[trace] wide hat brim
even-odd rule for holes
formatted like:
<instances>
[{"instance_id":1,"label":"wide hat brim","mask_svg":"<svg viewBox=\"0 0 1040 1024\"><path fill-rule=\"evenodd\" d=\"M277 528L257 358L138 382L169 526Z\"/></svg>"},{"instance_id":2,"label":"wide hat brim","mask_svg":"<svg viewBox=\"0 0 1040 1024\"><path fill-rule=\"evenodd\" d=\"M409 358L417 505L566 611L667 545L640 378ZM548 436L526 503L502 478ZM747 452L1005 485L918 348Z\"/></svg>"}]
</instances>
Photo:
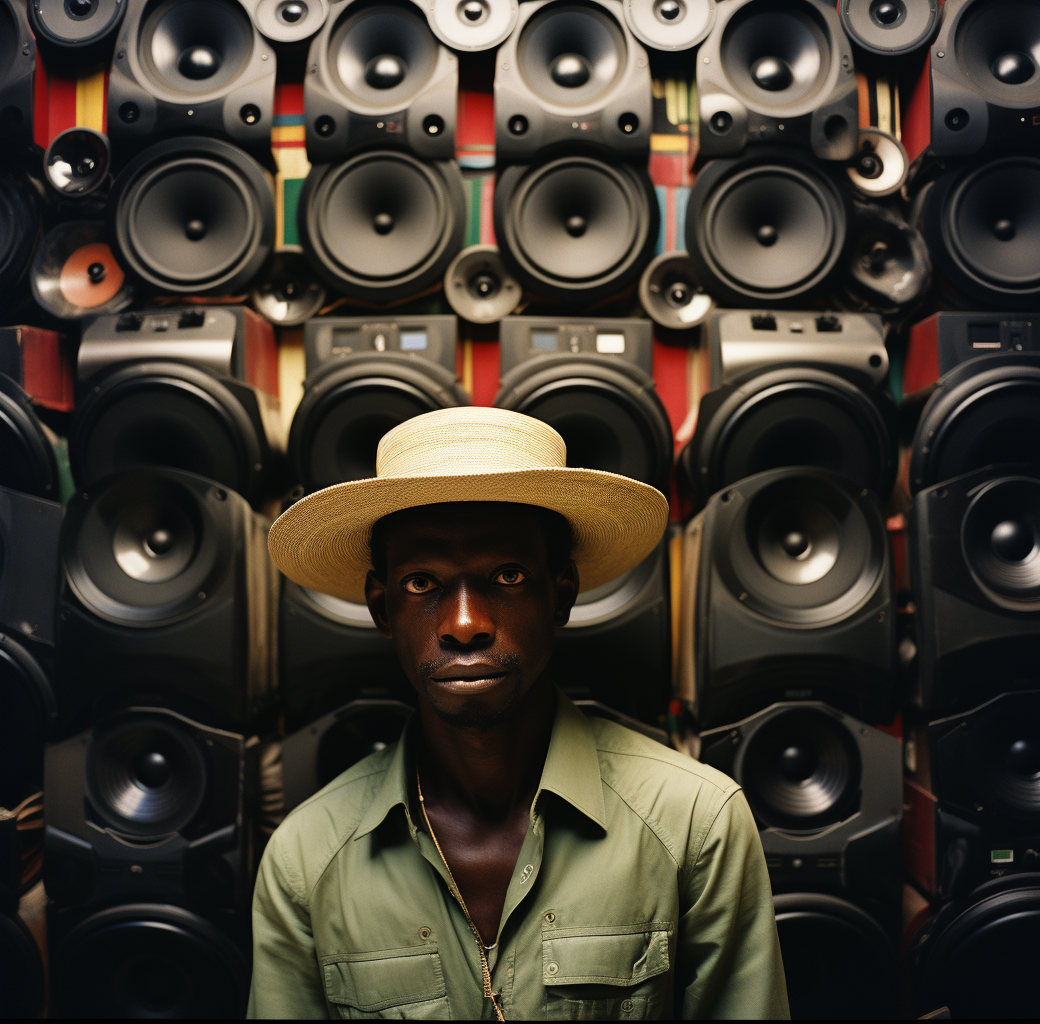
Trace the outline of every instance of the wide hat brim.
<instances>
[{"instance_id":1,"label":"wide hat brim","mask_svg":"<svg viewBox=\"0 0 1040 1024\"><path fill-rule=\"evenodd\" d=\"M547 467L516 470L373 478L338 484L304 497L284 512L270 529L268 544L273 561L286 576L303 587L354 602L363 602L366 575L371 568L370 538L374 524L385 515L423 505L461 501L504 502L534 505L556 511L570 522L573 534L572 552L583 592L606 583L642 562L661 540L668 518L668 502L660 490L627 477L604 471L566 467Z\"/></svg>"}]
</instances>

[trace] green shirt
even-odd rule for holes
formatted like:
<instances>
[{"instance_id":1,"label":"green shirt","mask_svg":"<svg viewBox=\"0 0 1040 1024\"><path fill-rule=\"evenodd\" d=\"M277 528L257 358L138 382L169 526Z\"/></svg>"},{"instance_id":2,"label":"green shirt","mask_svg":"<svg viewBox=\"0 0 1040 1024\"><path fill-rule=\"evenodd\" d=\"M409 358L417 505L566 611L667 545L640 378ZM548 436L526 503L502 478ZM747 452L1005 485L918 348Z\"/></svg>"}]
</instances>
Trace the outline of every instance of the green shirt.
<instances>
[{"instance_id":1,"label":"green shirt","mask_svg":"<svg viewBox=\"0 0 1040 1024\"><path fill-rule=\"evenodd\" d=\"M789 1012L766 865L756 827L740 788L726 776L628 729L599 718L589 720L560 693L549 749L530 815L530 825L509 885L497 939L489 955L493 986L507 1019L788 1018ZM494 1019L491 1000L485 1000L476 939L446 883L447 873L427 832L418 830L409 812L409 783L414 777L406 731L402 741L361 761L292 812L271 839L262 860L253 904L254 962L249 1017Z\"/></svg>"}]
</instances>

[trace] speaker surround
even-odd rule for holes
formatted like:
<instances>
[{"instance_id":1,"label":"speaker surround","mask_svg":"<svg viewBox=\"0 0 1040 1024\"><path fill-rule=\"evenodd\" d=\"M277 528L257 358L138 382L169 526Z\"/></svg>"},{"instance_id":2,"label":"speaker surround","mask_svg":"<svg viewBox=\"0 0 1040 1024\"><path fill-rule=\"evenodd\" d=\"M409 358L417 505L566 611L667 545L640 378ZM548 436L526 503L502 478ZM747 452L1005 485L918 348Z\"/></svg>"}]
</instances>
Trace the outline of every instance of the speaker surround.
<instances>
[{"instance_id":1,"label":"speaker surround","mask_svg":"<svg viewBox=\"0 0 1040 1024\"><path fill-rule=\"evenodd\" d=\"M610 163L588 156L560 157L541 164L510 166L497 178L494 203L495 231L504 264L528 291L548 299L571 304L589 304L618 293L636 281L651 256L658 232L658 206L652 184L644 172L626 164Z\"/></svg>"},{"instance_id":2,"label":"speaker surround","mask_svg":"<svg viewBox=\"0 0 1040 1024\"><path fill-rule=\"evenodd\" d=\"M299 202L299 228L304 251L319 275L332 290L370 302L387 302L414 295L440 281L448 264L461 247L465 226L465 199L461 175L454 161L426 163L404 152L371 149L337 165L315 165L307 177Z\"/></svg>"},{"instance_id":3,"label":"speaker surround","mask_svg":"<svg viewBox=\"0 0 1040 1024\"><path fill-rule=\"evenodd\" d=\"M889 58L903 58L926 45L934 38L941 21L940 0L840 0L840 15L843 28L853 43L869 54Z\"/></svg>"},{"instance_id":4,"label":"speaker surround","mask_svg":"<svg viewBox=\"0 0 1040 1024\"><path fill-rule=\"evenodd\" d=\"M697 81L700 109L700 155L707 157L736 156L749 143L793 143L810 148L817 157L827 160L849 160L855 155L857 142L858 100L851 48L834 7L819 0L796 0L792 4L771 0L738 0L719 6L715 24L698 53Z\"/></svg>"}]
</instances>

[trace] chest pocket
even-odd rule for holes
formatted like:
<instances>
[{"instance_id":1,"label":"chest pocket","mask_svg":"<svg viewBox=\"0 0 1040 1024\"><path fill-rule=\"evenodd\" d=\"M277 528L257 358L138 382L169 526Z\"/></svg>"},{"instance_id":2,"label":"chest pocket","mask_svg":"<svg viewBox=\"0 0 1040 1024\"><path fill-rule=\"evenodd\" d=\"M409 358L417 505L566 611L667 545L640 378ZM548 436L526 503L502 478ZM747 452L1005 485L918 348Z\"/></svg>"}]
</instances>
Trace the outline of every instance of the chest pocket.
<instances>
[{"instance_id":1,"label":"chest pocket","mask_svg":"<svg viewBox=\"0 0 1040 1024\"><path fill-rule=\"evenodd\" d=\"M546 1015L548 1019L611 1019L630 1020L659 1018L671 1013L671 968L669 950L670 924L649 923L644 925L545 929L542 933L542 977L546 990Z\"/></svg>"},{"instance_id":2,"label":"chest pocket","mask_svg":"<svg viewBox=\"0 0 1040 1024\"><path fill-rule=\"evenodd\" d=\"M439 955L435 944L429 943L421 946L368 952L323 955L321 962L326 998L333 1009L343 1019L442 1019L450 1017L446 988Z\"/></svg>"}]
</instances>

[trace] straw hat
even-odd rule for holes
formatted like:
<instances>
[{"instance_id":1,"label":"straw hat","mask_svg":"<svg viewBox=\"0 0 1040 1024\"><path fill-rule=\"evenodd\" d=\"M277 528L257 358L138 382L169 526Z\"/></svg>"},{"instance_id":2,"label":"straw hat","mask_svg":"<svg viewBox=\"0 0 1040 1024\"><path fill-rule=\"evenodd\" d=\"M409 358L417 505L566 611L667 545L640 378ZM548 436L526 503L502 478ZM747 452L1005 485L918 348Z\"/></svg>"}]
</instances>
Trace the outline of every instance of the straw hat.
<instances>
[{"instance_id":1,"label":"straw hat","mask_svg":"<svg viewBox=\"0 0 1040 1024\"><path fill-rule=\"evenodd\" d=\"M657 489L624 476L603 471L566 467L566 447L560 434L544 422L522 414L494 408L462 407L435 411L409 419L385 434L377 449L377 477L338 484L302 498L279 517L269 532L269 549L274 562L285 575L304 587L358 603L364 600L365 576L371 567L370 540L374 522L396 511L428 504L463 501L508 502L537 505L560 513L572 524L574 557L583 589L595 588L628 570L648 556L662 536L668 518L668 502Z\"/></svg>"}]
</instances>

